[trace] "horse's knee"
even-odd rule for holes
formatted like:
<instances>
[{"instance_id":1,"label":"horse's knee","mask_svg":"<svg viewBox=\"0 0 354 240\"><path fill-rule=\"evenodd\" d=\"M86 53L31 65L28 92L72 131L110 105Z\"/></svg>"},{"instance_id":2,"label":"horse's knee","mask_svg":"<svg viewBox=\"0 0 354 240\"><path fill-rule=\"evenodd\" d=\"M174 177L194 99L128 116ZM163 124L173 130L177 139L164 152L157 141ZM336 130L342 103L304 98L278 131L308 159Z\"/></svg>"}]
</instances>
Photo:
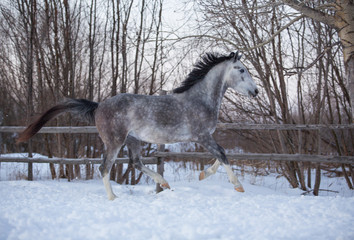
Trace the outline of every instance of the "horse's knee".
<instances>
[{"instance_id":1,"label":"horse's knee","mask_svg":"<svg viewBox=\"0 0 354 240\"><path fill-rule=\"evenodd\" d=\"M113 164L113 161L109 160L106 159L108 158L104 158L103 163L99 166L99 170L101 174L103 177L107 175L107 173L108 175L110 171Z\"/></svg>"},{"instance_id":2,"label":"horse's knee","mask_svg":"<svg viewBox=\"0 0 354 240\"><path fill-rule=\"evenodd\" d=\"M105 171L105 167L103 162L99 167L99 170L102 176L104 176L108 173Z\"/></svg>"},{"instance_id":3,"label":"horse's knee","mask_svg":"<svg viewBox=\"0 0 354 240\"><path fill-rule=\"evenodd\" d=\"M218 159L222 162L221 163L228 165L229 165L229 162L224 152L220 152L220 155Z\"/></svg>"}]
</instances>

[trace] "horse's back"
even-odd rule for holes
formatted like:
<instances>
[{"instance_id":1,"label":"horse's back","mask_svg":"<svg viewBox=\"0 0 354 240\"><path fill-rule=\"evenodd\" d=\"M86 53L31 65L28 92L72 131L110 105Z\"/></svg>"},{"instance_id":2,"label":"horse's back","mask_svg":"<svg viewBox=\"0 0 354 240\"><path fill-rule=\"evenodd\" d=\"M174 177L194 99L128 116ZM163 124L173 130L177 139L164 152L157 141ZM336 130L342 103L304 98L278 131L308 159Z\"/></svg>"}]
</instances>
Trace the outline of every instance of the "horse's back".
<instances>
[{"instance_id":1,"label":"horse's back","mask_svg":"<svg viewBox=\"0 0 354 240\"><path fill-rule=\"evenodd\" d=\"M120 94L101 102L95 113L96 125L101 135L108 135L113 132L125 136L129 134L135 137L146 142L161 143L180 141L186 141L190 136L190 128L186 111L186 106L177 98L173 95L157 96L126 94Z\"/></svg>"}]
</instances>

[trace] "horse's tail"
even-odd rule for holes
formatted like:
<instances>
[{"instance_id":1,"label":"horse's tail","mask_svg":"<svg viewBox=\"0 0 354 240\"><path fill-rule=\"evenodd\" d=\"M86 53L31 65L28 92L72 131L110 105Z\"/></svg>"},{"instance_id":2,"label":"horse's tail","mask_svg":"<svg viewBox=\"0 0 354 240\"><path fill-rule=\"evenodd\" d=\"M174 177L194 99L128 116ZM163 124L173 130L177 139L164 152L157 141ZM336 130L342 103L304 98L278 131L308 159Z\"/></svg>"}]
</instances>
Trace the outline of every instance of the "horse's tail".
<instances>
[{"instance_id":1,"label":"horse's tail","mask_svg":"<svg viewBox=\"0 0 354 240\"><path fill-rule=\"evenodd\" d=\"M98 107L98 103L83 99L68 99L68 100L51 108L41 115L37 120L32 123L21 133L16 141L18 143L26 141L36 134L48 121L57 116L63 113L68 112L74 113L78 115L87 121L94 123L94 114L97 107Z\"/></svg>"}]
</instances>

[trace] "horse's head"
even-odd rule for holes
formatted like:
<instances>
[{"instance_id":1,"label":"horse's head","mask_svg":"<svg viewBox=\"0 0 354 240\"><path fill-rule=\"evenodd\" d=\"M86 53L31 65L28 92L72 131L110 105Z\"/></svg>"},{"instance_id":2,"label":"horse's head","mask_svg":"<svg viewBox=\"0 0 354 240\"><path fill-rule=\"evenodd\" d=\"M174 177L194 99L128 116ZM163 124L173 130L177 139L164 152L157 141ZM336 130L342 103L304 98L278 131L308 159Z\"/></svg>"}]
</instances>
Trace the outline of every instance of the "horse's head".
<instances>
[{"instance_id":1,"label":"horse's head","mask_svg":"<svg viewBox=\"0 0 354 240\"><path fill-rule=\"evenodd\" d=\"M240 61L241 56L237 51L235 54L233 51L230 55L231 59L228 62L227 69L225 74L225 78L227 85L242 94L254 97L256 97L258 93L258 90L256 85L253 79L246 68L245 67Z\"/></svg>"}]
</instances>

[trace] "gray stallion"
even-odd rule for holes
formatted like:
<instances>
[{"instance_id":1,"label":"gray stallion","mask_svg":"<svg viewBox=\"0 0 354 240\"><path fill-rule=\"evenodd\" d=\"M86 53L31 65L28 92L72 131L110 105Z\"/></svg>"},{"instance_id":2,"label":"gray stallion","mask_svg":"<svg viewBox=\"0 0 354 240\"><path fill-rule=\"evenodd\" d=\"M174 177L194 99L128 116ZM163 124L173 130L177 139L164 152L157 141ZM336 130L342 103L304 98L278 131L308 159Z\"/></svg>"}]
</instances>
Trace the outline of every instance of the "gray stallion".
<instances>
[{"instance_id":1,"label":"gray stallion","mask_svg":"<svg viewBox=\"0 0 354 240\"><path fill-rule=\"evenodd\" d=\"M70 99L51 108L30 125L20 135L17 142L26 141L40 130L46 122L64 112L74 113L85 119L95 123L101 138L104 143L106 152L103 162L99 169L102 175L104 184L109 200L113 200L116 196L113 192L109 181L110 171L118 152L124 143L129 148L129 157L136 168L152 178L164 188L169 188L167 181L159 174L144 166L141 160L141 141L160 144L182 142L198 142L214 155L217 159L211 167L201 173L199 179L201 180L215 173L221 163L226 170L229 179L237 191L244 192L243 187L233 172L226 157L224 149L216 143L212 136L216 127L221 102L227 88L231 88L243 94L255 97L258 93L257 86L247 70L240 61L241 56L237 53L232 52L228 56L208 53L203 56L179 88L173 89L173 94L162 96L155 96L128 94L119 94L100 103L93 102L83 99Z\"/></svg>"}]
</instances>

